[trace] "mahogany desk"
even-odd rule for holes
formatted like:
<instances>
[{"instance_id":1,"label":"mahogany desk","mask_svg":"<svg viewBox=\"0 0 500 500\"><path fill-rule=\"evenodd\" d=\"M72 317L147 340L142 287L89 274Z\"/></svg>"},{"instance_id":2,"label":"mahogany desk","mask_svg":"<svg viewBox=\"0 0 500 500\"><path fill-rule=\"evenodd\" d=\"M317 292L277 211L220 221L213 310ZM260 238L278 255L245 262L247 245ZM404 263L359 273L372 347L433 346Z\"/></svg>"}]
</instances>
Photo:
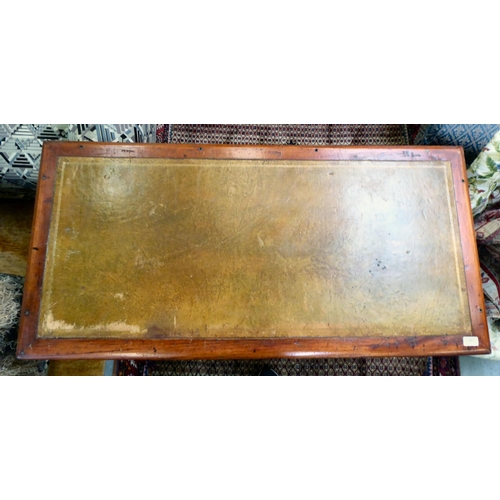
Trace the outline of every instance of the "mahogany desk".
<instances>
[{"instance_id":1,"label":"mahogany desk","mask_svg":"<svg viewBox=\"0 0 500 500\"><path fill-rule=\"evenodd\" d=\"M44 144L21 320L18 354L23 359L135 358L182 359L293 357L415 356L489 353L490 347L462 148L447 147L339 147L168 145L51 142Z\"/></svg>"}]
</instances>

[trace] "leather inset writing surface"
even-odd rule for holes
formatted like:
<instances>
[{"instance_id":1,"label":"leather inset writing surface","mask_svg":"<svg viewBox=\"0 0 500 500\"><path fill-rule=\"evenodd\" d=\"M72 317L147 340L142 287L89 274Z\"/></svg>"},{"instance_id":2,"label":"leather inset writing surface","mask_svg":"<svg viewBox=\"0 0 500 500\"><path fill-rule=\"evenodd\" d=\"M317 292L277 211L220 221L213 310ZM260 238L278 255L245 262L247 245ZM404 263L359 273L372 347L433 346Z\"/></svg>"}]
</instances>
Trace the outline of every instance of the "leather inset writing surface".
<instances>
[{"instance_id":1,"label":"leather inset writing surface","mask_svg":"<svg viewBox=\"0 0 500 500\"><path fill-rule=\"evenodd\" d=\"M38 337L79 338L240 338L470 335L471 325L450 167L450 162L331 161L128 159L63 157L59 159L42 297Z\"/></svg>"}]
</instances>

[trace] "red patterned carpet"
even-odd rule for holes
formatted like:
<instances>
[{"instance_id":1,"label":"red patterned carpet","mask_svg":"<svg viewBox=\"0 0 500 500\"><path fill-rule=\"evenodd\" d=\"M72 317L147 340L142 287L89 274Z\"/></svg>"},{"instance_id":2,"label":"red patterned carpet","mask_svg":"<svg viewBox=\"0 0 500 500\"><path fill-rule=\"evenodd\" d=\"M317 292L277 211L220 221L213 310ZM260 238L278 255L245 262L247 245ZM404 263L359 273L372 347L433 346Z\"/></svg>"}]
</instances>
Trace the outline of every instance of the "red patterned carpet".
<instances>
[{"instance_id":1,"label":"red patterned carpet","mask_svg":"<svg viewBox=\"0 0 500 500\"><path fill-rule=\"evenodd\" d=\"M159 125L157 129L157 142L209 144L241 144L326 145L344 146L351 145L401 145L408 144L408 137L405 125L354 125L349 125Z\"/></svg>"},{"instance_id":2,"label":"red patterned carpet","mask_svg":"<svg viewBox=\"0 0 500 500\"><path fill-rule=\"evenodd\" d=\"M116 375L125 376L257 376L263 368L270 368L283 376L420 376L459 375L458 358L453 357L449 358L404 357L396 358L343 359L309 359L229 360L161 361L119 361Z\"/></svg>"}]
</instances>

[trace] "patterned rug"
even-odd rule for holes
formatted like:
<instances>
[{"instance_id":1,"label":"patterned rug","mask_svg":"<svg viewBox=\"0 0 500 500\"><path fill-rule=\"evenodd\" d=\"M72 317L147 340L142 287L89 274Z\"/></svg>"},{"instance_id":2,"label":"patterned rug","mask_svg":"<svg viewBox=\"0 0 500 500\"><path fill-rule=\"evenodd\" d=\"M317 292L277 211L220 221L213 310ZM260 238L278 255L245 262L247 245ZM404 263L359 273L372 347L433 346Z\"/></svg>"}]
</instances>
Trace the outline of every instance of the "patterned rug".
<instances>
[{"instance_id":1,"label":"patterned rug","mask_svg":"<svg viewBox=\"0 0 500 500\"><path fill-rule=\"evenodd\" d=\"M271 125L226 125L159 125L157 129L157 142L211 144L235 144L330 145L342 146L355 145L401 145L408 144L408 137L405 125Z\"/></svg>"},{"instance_id":2,"label":"patterned rug","mask_svg":"<svg viewBox=\"0 0 500 500\"><path fill-rule=\"evenodd\" d=\"M155 142L156 125L140 124L54 124L0 124L0 189L3 193L5 189L24 191L29 190L35 190L37 186L43 142L48 141L59 140L113 142Z\"/></svg>"},{"instance_id":3,"label":"patterned rug","mask_svg":"<svg viewBox=\"0 0 500 500\"><path fill-rule=\"evenodd\" d=\"M260 360L235 360L157 361L118 361L116 373L121 376L194 376L198 375L209 376L255 376L265 367L274 369L279 375L290 376L297 375L302 376L317 375L334 376L338 375L365 376L410 376L460 375L458 357L386 357L388 358L338 359L282 359ZM170 125L158 125L156 137L158 142L174 143L241 144L334 145L399 145L410 144L406 125L227 125Z\"/></svg>"},{"instance_id":4,"label":"patterned rug","mask_svg":"<svg viewBox=\"0 0 500 500\"><path fill-rule=\"evenodd\" d=\"M166 361L119 361L117 368L117 375L122 376L257 376L263 368L270 368L282 376L420 376L459 375L458 357L443 358L407 357L398 358L314 359L226 360Z\"/></svg>"}]
</instances>

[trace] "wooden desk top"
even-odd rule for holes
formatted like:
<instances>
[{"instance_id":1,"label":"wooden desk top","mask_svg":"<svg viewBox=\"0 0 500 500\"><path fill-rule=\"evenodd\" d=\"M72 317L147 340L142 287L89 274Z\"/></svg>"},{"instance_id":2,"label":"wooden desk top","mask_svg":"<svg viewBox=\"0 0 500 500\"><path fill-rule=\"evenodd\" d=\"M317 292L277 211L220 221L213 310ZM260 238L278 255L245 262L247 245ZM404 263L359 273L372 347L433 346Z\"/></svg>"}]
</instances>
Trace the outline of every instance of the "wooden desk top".
<instances>
[{"instance_id":1,"label":"wooden desk top","mask_svg":"<svg viewBox=\"0 0 500 500\"><path fill-rule=\"evenodd\" d=\"M90 144L61 142L44 145L19 344L20 358L171 358L182 359L311 356L363 356L489 353L489 342L463 155L460 148L397 147L365 148Z\"/></svg>"}]
</instances>

